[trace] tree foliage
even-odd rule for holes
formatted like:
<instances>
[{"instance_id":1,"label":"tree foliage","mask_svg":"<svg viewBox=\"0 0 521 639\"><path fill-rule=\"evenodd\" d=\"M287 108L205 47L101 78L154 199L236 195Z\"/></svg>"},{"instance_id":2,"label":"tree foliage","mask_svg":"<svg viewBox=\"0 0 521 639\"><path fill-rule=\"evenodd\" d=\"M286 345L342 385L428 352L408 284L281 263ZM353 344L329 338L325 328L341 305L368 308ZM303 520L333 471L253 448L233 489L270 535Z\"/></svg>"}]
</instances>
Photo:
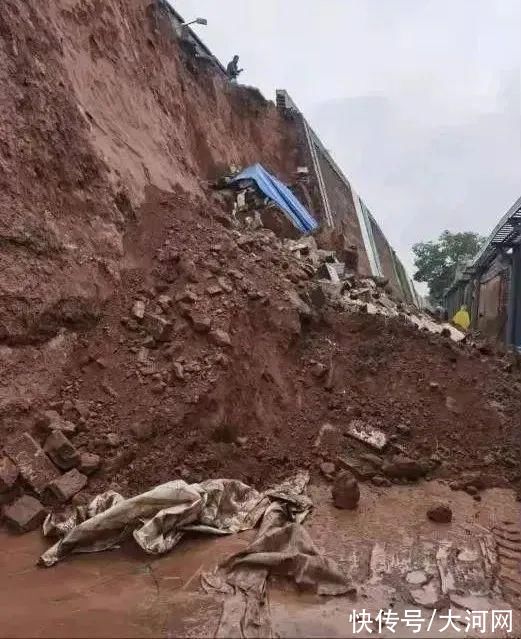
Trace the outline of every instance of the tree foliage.
<instances>
[{"instance_id":1,"label":"tree foliage","mask_svg":"<svg viewBox=\"0 0 521 639\"><path fill-rule=\"evenodd\" d=\"M414 280L420 282L426 282L429 287L431 301L436 303L441 300L444 290L449 287L455 278L458 267L464 267L467 262L475 256L486 239L473 232L453 233L445 230L436 241L422 242L415 244L412 249L415 256L414 264L417 270L414 275Z\"/></svg>"}]
</instances>

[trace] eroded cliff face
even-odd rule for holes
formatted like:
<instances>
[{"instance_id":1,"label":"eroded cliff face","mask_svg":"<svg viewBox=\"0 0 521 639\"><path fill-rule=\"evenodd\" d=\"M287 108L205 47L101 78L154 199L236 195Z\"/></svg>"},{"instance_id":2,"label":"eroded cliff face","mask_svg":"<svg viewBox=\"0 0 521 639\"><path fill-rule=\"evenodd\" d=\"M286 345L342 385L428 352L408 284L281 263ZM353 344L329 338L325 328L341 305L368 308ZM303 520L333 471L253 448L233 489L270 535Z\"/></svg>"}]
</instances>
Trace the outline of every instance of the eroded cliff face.
<instances>
[{"instance_id":1,"label":"eroded cliff face","mask_svg":"<svg viewBox=\"0 0 521 639\"><path fill-rule=\"evenodd\" d=\"M195 200L204 201L208 182L226 165L261 161L285 177L293 172L291 126L282 121L274 105L264 100L258 92L229 84L217 71L182 52L168 22L154 10L154 3L113 0L55 0L49 2L5 0L0 17L0 75L3 93L0 102L0 301L0 341L3 363L0 407L23 400L22 405L44 394L74 345L76 330L91 326L99 320L103 305L118 285L124 260L123 240L129 221L135 219L148 187L183 192Z\"/></svg>"}]
</instances>

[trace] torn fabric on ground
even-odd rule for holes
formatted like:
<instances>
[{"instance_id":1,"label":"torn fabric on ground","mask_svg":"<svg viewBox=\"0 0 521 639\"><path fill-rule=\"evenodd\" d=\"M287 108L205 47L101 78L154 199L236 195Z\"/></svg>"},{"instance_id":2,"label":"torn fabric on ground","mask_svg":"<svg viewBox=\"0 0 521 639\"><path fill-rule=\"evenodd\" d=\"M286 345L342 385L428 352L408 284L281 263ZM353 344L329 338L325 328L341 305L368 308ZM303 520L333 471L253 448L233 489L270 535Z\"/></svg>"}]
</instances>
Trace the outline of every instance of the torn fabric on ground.
<instances>
[{"instance_id":1,"label":"torn fabric on ground","mask_svg":"<svg viewBox=\"0 0 521 639\"><path fill-rule=\"evenodd\" d=\"M257 537L246 549L228 558L215 572L202 574L202 585L206 592L218 592L226 594L217 637L236 637L251 638L272 636L269 609L267 602L267 580L270 574L292 579L300 589L313 592L320 595L338 595L355 592L338 566L318 551L298 516L293 520L289 519L285 503L274 501L266 508Z\"/></svg>"},{"instance_id":2,"label":"torn fabric on ground","mask_svg":"<svg viewBox=\"0 0 521 639\"><path fill-rule=\"evenodd\" d=\"M43 531L46 536L57 536L62 538L43 554L39 561L46 566L51 566L70 553L102 551L116 546L128 537L133 536L138 545L147 553L162 554L172 549L187 531L194 531L215 534L228 534L250 529L256 526L269 504L274 500L283 502L288 512L306 513L311 507L311 501L303 494L308 480L308 474L300 473L293 479L272 490L261 493L237 480L218 479L190 485L181 480L165 483L137 496L127 499L112 491L96 496L88 506L77 507L71 516L62 521L54 515L49 515L43 525Z\"/></svg>"}]
</instances>

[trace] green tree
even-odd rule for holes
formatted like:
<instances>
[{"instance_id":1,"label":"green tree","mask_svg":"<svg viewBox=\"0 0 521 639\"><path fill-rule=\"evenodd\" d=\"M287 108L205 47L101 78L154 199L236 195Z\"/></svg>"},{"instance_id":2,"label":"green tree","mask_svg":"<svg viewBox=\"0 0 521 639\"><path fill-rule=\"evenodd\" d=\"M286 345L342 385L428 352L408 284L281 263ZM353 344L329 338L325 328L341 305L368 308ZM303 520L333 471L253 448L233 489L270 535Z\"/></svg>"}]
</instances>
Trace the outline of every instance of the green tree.
<instances>
[{"instance_id":1,"label":"green tree","mask_svg":"<svg viewBox=\"0 0 521 639\"><path fill-rule=\"evenodd\" d=\"M473 232L453 233L445 230L436 241L422 242L415 244L412 249L415 256L414 264L417 270L414 275L414 280L418 282L426 282L429 286L431 302L437 303L441 300L444 290L450 286L455 278L458 267L464 267L468 261L474 257L486 239Z\"/></svg>"}]
</instances>

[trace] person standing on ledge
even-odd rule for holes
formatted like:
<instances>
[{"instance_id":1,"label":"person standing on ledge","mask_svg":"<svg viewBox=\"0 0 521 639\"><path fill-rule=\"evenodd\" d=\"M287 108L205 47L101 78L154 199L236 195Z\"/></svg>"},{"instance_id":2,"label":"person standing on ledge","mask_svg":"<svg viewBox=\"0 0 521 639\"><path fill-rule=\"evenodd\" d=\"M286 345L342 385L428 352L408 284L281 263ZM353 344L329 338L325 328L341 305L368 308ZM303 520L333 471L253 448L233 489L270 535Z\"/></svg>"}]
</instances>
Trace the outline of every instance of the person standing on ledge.
<instances>
[{"instance_id":1,"label":"person standing on ledge","mask_svg":"<svg viewBox=\"0 0 521 639\"><path fill-rule=\"evenodd\" d=\"M228 76L232 81L236 81L238 75L244 70L238 68L239 55L234 55L233 59L228 63L226 70Z\"/></svg>"}]
</instances>

